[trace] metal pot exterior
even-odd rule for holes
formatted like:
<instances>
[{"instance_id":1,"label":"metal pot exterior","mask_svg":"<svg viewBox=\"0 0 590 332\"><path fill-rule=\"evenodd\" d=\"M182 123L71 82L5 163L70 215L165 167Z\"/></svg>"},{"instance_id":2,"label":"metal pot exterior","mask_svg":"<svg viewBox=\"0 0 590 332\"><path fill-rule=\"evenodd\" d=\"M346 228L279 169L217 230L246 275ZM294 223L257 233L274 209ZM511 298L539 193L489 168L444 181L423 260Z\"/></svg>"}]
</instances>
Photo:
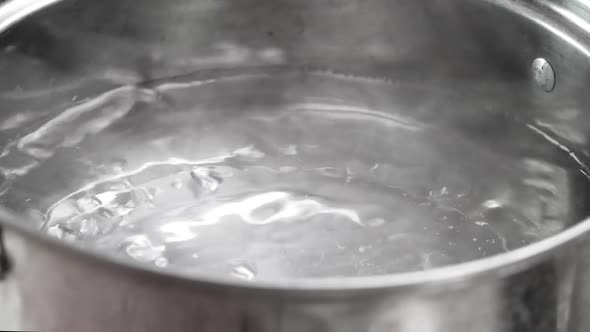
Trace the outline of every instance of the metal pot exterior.
<instances>
[{"instance_id":1,"label":"metal pot exterior","mask_svg":"<svg viewBox=\"0 0 590 332\"><path fill-rule=\"evenodd\" d=\"M275 0L253 1L208 0L66 1L30 17L3 34L6 49L2 56L0 92L11 92L18 86L27 90L30 97L18 99L0 93L0 104L11 114L32 105L57 104L77 94L128 83L213 68L283 65L315 65L375 77L427 73L431 79L449 83L449 89L480 80L530 86L525 96L530 107L521 116L567 127L561 140L585 146L590 128L590 116L584 111L566 119L559 111L585 108L587 98L590 33L586 25L590 10L580 1L417 1L359 0L315 1ZM37 227L23 222L4 221L4 238L12 266L0 288L14 287L17 300L14 310L16 328L46 331L91 331L311 332L582 332L590 330L590 323L585 314L590 295L585 257L587 243L581 236L534 259L526 256L518 267L409 287L368 287L364 289L325 290L262 288L183 280L120 265L43 241L21 230ZM551 90L537 84L529 73L531 61L540 57L549 60L557 77ZM579 202L572 220L586 215L585 202ZM11 54L11 43L20 43L25 56ZM82 78L85 91L72 89ZM18 214L18 206L4 205ZM51 87L52 94L42 93Z\"/></svg>"},{"instance_id":2,"label":"metal pot exterior","mask_svg":"<svg viewBox=\"0 0 590 332\"><path fill-rule=\"evenodd\" d=\"M574 284L575 253L580 247L580 242L575 242L520 272L504 277L492 275L434 285L426 285L413 289L380 289L361 291L306 292L299 290L269 290L243 289L182 281L135 271L62 250L56 250L9 232L7 242L13 248L14 269L7 281L16 283L20 298L19 328L45 331L162 331L246 332L355 332L359 331L382 332L446 331L484 332L527 332L586 331L587 325L567 330L571 294Z\"/></svg>"}]
</instances>

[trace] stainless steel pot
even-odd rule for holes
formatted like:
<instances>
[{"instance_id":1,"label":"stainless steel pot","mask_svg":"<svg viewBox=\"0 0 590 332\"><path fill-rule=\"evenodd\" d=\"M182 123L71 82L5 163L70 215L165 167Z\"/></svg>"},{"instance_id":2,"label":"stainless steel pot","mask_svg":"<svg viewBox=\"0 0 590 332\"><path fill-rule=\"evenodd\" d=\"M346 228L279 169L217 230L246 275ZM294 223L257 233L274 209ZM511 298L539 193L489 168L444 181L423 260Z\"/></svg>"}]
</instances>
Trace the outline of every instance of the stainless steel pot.
<instances>
[{"instance_id":1,"label":"stainless steel pot","mask_svg":"<svg viewBox=\"0 0 590 332\"><path fill-rule=\"evenodd\" d=\"M585 163L590 122L587 114L590 54L590 6L582 0L545 1L495 0L422 1L384 0L254 0L85 1L65 0L48 7L53 1L11 0L0 8L3 50L0 59L1 144L7 148L15 138L27 131L31 113L49 115L65 103L118 87L193 72L207 76L212 70L290 65L397 80L418 86L428 83L437 87L438 97L422 95L417 89L400 89L407 105L452 109L450 121L504 140L514 140L510 153L539 155L558 164L566 152ZM35 216L24 214L26 203L18 193L2 200L4 208L0 213L4 246L0 246L1 268L0 294L15 297L15 326L7 327L51 331L89 331L332 332L444 332L448 331L499 332L582 332L590 330L590 319L586 313L590 299L589 268L587 262L589 221L582 221L589 213L581 184L566 178L565 191L571 198L561 220L566 229L551 237L510 252L457 265L424 271L371 277L314 279L251 283L146 267L41 236ZM529 144L478 109L499 109L546 129L545 138L562 143L561 149L540 147ZM53 177L22 184L50 197L55 186L77 177L77 171L58 161ZM41 158L34 163L10 159L27 169L45 161ZM2 159L3 175L10 165Z\"/></svg>"}]
</instances>

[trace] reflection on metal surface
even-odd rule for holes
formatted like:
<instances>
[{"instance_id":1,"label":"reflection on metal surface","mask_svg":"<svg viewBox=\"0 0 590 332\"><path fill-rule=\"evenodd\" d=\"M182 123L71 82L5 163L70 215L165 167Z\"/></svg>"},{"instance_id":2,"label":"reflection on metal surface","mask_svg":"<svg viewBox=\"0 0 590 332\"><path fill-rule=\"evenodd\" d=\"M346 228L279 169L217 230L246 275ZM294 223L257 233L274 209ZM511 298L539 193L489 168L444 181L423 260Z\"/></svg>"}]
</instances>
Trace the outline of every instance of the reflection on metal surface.
<instances>
[{"instance_id":1,"label":"reflection on metal surface","mask_svg":"<svg viewBox=\"0 0 590 332\"><path fill-rule=\"evenodd\" d=\"M4 242L3 234L3 230L1 226L0 229L0 281L2 281L9 272L10 270L10 262L6 248Z\"/></svg>"},{"instance_id":2,"label":"reflection on metal surface","mask_svg":"<svg viewBox=\"0 0 590 332\"><path fill-rule=\"evenodd\" d=\"M11 1L5 1L1 4L3 8L0 12L0 32L4 32L8 28L16 22L36 12L63 0L21 0L15 1L9 0Z\"/></svg>"}]
</instances>

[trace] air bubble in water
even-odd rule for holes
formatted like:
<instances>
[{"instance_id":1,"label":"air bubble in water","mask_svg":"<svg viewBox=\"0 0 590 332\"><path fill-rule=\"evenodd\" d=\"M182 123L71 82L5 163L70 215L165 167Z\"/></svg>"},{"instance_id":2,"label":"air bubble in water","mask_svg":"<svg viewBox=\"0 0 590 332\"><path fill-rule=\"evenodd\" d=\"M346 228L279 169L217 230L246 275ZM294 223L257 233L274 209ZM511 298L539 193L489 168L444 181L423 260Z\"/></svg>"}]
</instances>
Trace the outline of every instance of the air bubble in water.
<instances>
[{"instance_id":1,"label":"air bubble in water","mask_svg":"<svg viewBox=\"0 0 590 332\"><path fill-rule=\"evenodd\" d=\"M132 212L138 206L134 200L134 194L128 189L121 191L109 191L101 193L96 195L96 199L102 202L102 206L113 216L125 216Z\"/></svg>"},{"instance_id":2,"label":"air bubble in water","mask_svg":"<svg viewBox=\"0 0 590 332\"><path fill-rule=\"evenodd\" d=\"M65 226L61 224L57 224L48 227L48 233L49 235L61 240L68 241L74 241L78 239L78 237L73 231L69 229Z\"/></svg>"},{"instance_id":3,"label":"air bubble in water","mask_svg":"<svg viewBox=\"0 0 590 332\"><path fill-rule=\"evenodd\" d=\"M75 201L78 207L83 213L87 212L91 212L95 210L102 205L102 202L97 197L93 196L88 197L86 196L87 197L82 197Z\"/></svg>"},{"instance_id":4,"label":"air bubble in water","mask_svg":"<svg viewBox=\"0 0 590 332\"><path fill-rule=\"evenodd\" d=\"M97 223L93 218L86 218L81 221L79 233L83 236L88 237L93 237L97 235L100 231L100 228Z\"/></svg>"},{"instance_id":5,"label":"air bubble in water","mask_svg":"<svg viewBox=\"0 0 590 332\"><path fill-rule=\"evenodd\" d=\"M255 278L257 274L257 270L254 264L249 263L245 261L236 261L231 263L232 266L230 274L234 277L241 279L250 281Z\"/></svg>"},{"instance_id":6,"label":"air bubble in water","mask_svg":"<svg viewBox=\"0 0 590 332\"><path fill-rule=\"evenodd\" d=\"M148 262L152 262L160 258L165 250L165 245L154 245L148 237L144 235L138 235L127 238L128 243L124 251L131 257L139 261Z\"/></svg>"},{"instance_id":7,"label":"air bubble in water","mask_svg":"<svg viewBox=\"0 0 590 332\"><path fill-rule=\"evenodd\" d=\"M55 206L49 210L47 218L50 220L56 221L63 220L67 220L73 217L78 215L80 212L80 210L73 200L66 199Z\"/></svg>"},{"instance_id":8,"label":"air bubble in water","mask_svg":"<svg viewBox=\"0 0 590 332\"><path fill-rule=\"evenodd\" d=\"M196 182L203 188L211 192L216 191L219 186L223 181L223 178L216 173L213 169L205 167L195 167L190 174L192 179Z\"/></svg>"},{"instance_id":9,"label":"air bubble in water","mask_svg":"<svg viewBox=\"0 0 590 332\"><path fill-rule=\"evenodd\" d=\"M47 228L47 234L58 239L62 239L65 233L61 225L59 224L55 224L57 225L53 225Z\"/></svg>"},{"instance_id":10,"label":"air bubble in water","mask_svg":"<svg viewBox=\"0 0 590 332\"><path fill-rule=\"evenodd\" d=\"M164 258L165 257L160 257L154 261L154 264L159 267L164 268L164 267L168 266L168 259Z\"/></svg>"}]
</instances>

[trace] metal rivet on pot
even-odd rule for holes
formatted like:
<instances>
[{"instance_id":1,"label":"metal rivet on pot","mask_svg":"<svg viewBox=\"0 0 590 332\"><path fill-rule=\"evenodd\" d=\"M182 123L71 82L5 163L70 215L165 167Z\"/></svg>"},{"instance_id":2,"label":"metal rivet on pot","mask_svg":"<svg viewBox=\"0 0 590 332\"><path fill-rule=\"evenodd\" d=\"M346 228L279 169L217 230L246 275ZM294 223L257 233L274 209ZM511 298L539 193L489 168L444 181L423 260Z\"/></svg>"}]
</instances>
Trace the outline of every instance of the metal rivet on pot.
<instances>
[{"instance_id":1,"label":"metal rivet on pot","mask_svg":"<svg viewBox=\"0 0 590 332\"><path fill-rule=\"evenodd\" d=\"M555 73L550 63L546 60L542 58L537 58L532 62L531 66L531 70L532 76L537 85L541 88L546 92L550 92L554 89L556 80L555 79Z\"/></svg>"}]
</instances>

